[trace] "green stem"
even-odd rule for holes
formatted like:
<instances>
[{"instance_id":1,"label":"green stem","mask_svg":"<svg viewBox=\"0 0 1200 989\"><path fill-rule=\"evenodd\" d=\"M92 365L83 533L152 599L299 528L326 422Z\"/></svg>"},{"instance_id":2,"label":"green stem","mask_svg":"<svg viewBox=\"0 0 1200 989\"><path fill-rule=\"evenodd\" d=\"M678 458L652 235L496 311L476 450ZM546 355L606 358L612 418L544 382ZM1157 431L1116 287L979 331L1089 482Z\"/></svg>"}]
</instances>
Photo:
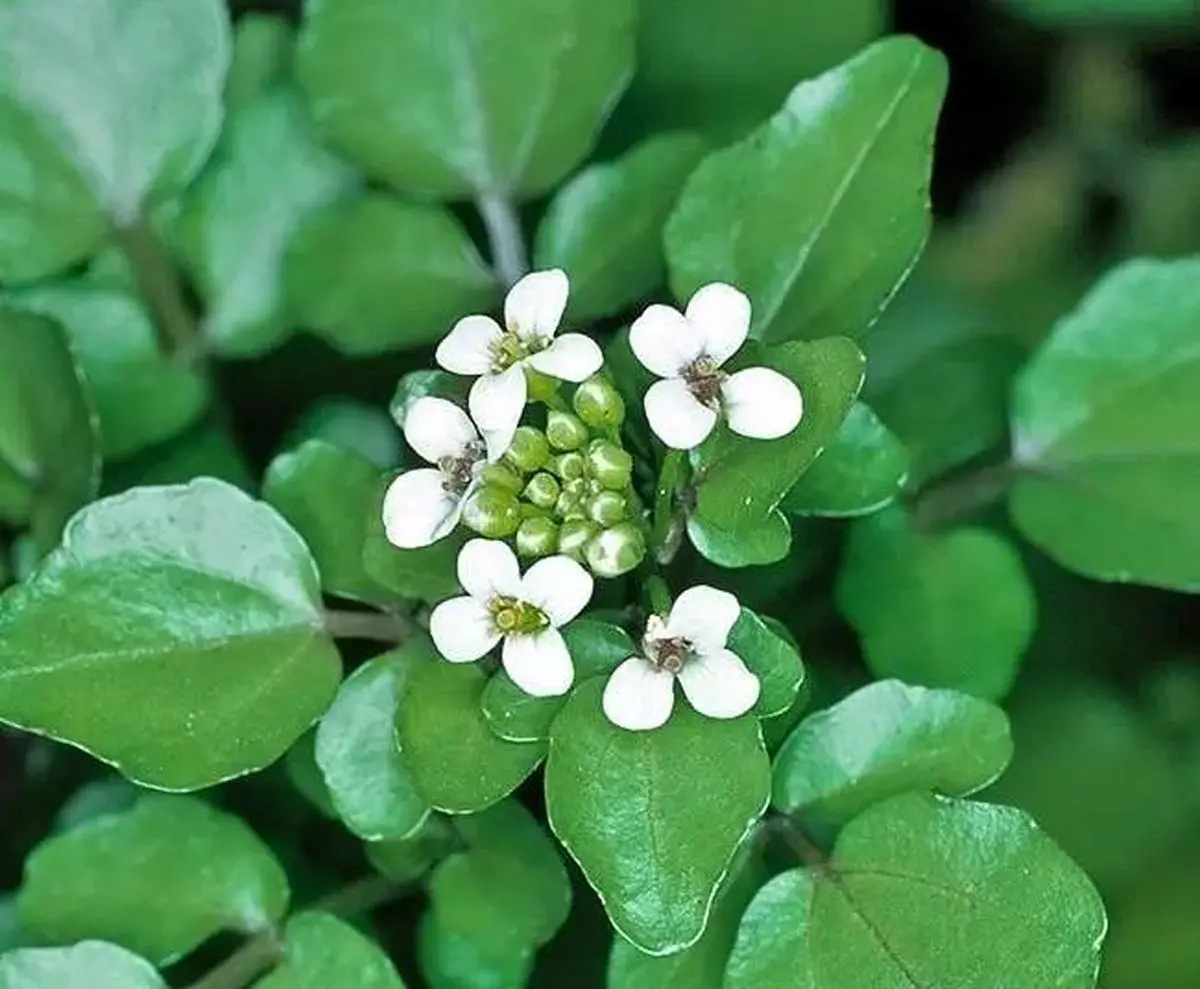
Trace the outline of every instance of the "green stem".
<instances>
[{"instance_id":1,"label":"green stem","mask_svg":"<svg viewBox=\"0 0 1200 989\"><path fill-rule=\"evenodd\" d=\"M918 493L912 506L916 527L926 531L939 529L987 507L1002 498L1020 474L1020 467L1011 461L988 466L957 476Z\"/></svg>"},{"instance_id":2,"label":"green stem","mask_svg":"<svg viewBox=\"0 0 1200 989\"><path fill-rule=\"evenodd\" d=\"M203 342L198 322L187 303L185 291L175 266L155 233L144 220L138 219L129 225L116 227L116 240L132 267L141 295L149 310L158 335L161 350L168 355L178 355L189 361L203 358Z\"/></svg>"},{"instance_id":3,"label":"green stem","mask_svg":"<svg viewBox=\"0 0 1200 989\"><path fill-rule=\"evenodd\" d=\"M518 213L512 201L501 195L482 195L476 203L487 233L493 265L498 276L506 287L510 287L522 278L529 270L527 253Z\"/></svg>"},{"instance_id":4,"label":"green stem","mask_svg":"<svg viewBox=\"0 0 1200 989\"><path fill-rule=\"evenodd\" d=\"M686 464L684 451L668 450L657 479L651 534L651 551L655 559L663 563L669 562L678 544L678 521L675 510L675 496L683 476Z\"/></svg>"},{"instance_id":5,"label":"green stem","mask_svg":"<svg viewBox=\"0 0 1200 989\"><path fill-rule=\"evenodd\" d=\"M402 615L389 613L327 609L324 615L324 627L327 633L335 638L360 639L395 644L405 641L411 633L411 624L408 618Z\"/></svg>"}]
</instances>

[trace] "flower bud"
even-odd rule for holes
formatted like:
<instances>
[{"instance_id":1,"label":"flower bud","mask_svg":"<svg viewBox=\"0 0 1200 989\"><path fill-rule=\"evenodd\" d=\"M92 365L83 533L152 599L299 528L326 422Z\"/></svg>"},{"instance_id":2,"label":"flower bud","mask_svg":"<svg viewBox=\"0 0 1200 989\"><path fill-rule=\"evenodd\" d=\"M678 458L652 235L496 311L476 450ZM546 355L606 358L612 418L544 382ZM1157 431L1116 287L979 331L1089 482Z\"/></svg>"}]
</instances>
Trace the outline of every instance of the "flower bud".
<instances>
[{"instance_id":1,"label":"flower bud","mask_svg":"<svg viewBox=\"0 0 1200 989\"><path fill-rule=\"evenodd\" d=\"M605 376L598 374L586 380L576 389L573 399L573 406L576 413L583 422L594 428L615 428L620 426L623 421L625 413L624 402L616 388Z\"/></svg>"},{"instance_id":2,"label":"flower bud","mask_svg":"<svg viewBox=\"0 0 1200 989\"><path fill-rule=\"evenodd\" d=\"M566 412L553 410L548 413L546 432L546 436L552 449L567 451L577 450L586 443L589 436L589 429L578 417Z\"/></svg>"},{"instance_id":3,"label":"flower bud","mask_svg":"<svg viewBox=\"0 0 1200 989\"><path fill-rule=\"evenodd\" d=\"M523 484L523 479L520 473L508 465L501 463L492 463L484 466L480 472L479 479L482 484L495 486L516 494L521 491Z\"/></svg>"},{"instance_id":4,"label":"flower bud","mask_svg":"<svg viewBox=\"0 0 1200 989\"><path fill-rule=\"evenodd\" d=\"M637 567L646 555L646 544L641 530L631 523L624 522L602 532L588 543L585 554L587 564L594 574L601 577L615 577L627 573Z\"/></svg>"},{"instance_id":5,"label":"flower bud","mask_svg":"<svg viewBox=\"0 0 1200 989\"><path fill-rule=\"evenodd\" d=\"M572 498L577 500L581 500L589 494L589 482L581 477L573 480L567 481L562 485L563 492Z\"/></svg>"},{"instance_id":6,"label":"flower bud","mask_svg":"<svg viewBox=\"0 0 1200 989\"><path fill-rule=\"evenodd\" d=\"M587 453L587 461L592 475L606 488L617 491L627 488L631 479L633 467L633 459L629 453L617 445L607 440L597 439L590 444Z\"/></svg>"},{"instance_id":7,"label":"flower bud","mask_svg":"<svg viewBox=\"0 0 1200 989\"><path fill-rule=\"evenodd\" d=\"M583 562L588 545L599 531L595 524L584 519L566 521L559 527L558 552Z\"/></svg>"},{"instance_id":8,"label":"flower bud","mask_svg":"<svg viewBox=\"0 0 1200 989\"><path fill-rule=\"evenodd\" d=\"M474 492L464 505L462 519L467 526L484 537L494 539L503 539L516 532L521 520L520 505L514 493L504 488L493 485L483 485Z\"/></svg>"},{"instance_id":9,"label":"flower bud","mask_svg":"<svg viewBox=\"0 0 1200 989\"><path fill-rule=\"evenodd\" d=\"M539 558L554 554L558 548L559 538L559 526L551 520L544 518L528 518L522 522L516 533L516 550L523 558Z\"/></svg>"},{"instance_id":10,"label":"flower bud","mask_svg":"<svg viewBox=\"0 0 1200 989\"><path fill-rule=\"evenodd\" d=\"M576 451L560 455L551 461L551 468L556 475L565 481L575 480L583 477L586 470L586 460L583 454Z\"/></svg>"},{"instance_id":11,"label":"flower bud","mask_svg":"<svg viewBox=\"0 0 1200 989\"><path fill-rule=\"evenodd\" d=\"M587 515L586 508L583 501L578 495L563 491L554 505L553 515L561 521L580 519L586 519Z\"/></svg>"},{"instance_id":12,"label":"flower bud","mask_svg":"<svg viewBox=\"0 0 1200 989\"><path fill-rule=\"evenodd\" d=\"M531 473L540 469L548 462L550 453L546 435L537 429L529 426L521 426L517 430L505 457L509 463L524 473Z\"/></svg>"},{"instance_id":13,"label":"flower bud","mask_svg":"<svg viewBox=\"0 0 1200 989\"><path fill-rule=\"evenodd\" d=\"M525 487L523 497L532 504L544 509L552 509L560 495L560 487L558 481L550 474L543 471L534 475Z\"/></svg>"},{"instance_id":14,"label":"flower bud","mask_svg":"<svg viewBox=\"0 0 1200 989\"><path fill-rule=\"evenodd\" d=\"M603 491L589 498L587 507L589 517L601 527L605 528L615 525L626 518L626 500L621 494L611 491Z\"/></svg>"}]
</instances>

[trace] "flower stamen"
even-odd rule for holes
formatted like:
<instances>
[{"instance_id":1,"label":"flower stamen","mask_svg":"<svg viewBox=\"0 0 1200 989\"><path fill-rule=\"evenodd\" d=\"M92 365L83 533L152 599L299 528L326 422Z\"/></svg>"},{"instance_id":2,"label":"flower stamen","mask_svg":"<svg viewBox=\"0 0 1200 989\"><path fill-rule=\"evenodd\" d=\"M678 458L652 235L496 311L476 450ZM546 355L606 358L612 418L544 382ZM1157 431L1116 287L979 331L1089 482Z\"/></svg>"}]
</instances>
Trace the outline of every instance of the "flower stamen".
<instances>
[{"instance_id":1,"label":"flower stamen","mask_svg":"<svg viewBox=\"0 0 1200 989\"><path fill-rule=\"evenodd\" d=\"M460 457L448 456L439 458L436 465L443 475L443 489L452 496L459 497L465 493L473 481L477 466L485 460L485 446L480 441L472 441L465 446Z\"/></svg>"},{"instance_id":2,"label":"flower stamen","mask_svg":"<svg viewBox=\"0 0 1200 989\"><path fill-rule=\"evenodd\" d=\"M695 648L687 638L664 635L666 622L659 616L653 614L648 621L643 641L643 653L647 661L658 670L678 674L695 654Z\"/></svg>"},{"instance_id":3,"label":"flower stamen","mask_svg":"<svg viewBox=\"0 0 1200 989\"><path fill-rule=\"evenodd\" d=\"M712 358L702 355L681 371L681 375L694 397L702 404L714 410L718 408L721 388L728 376Z\"/></svg>"},{"instance_id":4,"label":"flower stamen","mask_svg":"<svg viewBox=\"0 0 1200 989\"><path fill-rule=\"evenodd\" d=\"M540 339L532 340L524 339L511 329L489 344L492 374L502 373L517 364L527 359L534 354L546 349L548 342Z\"/></svg>"},{"instance_id":5,"label":"flower stamen","mask_svg":"<svg viewBox=\"0 0 1200 989\"><path fill-rule=\"evenodd\" d=\"M529 603L510 596L497 595L488 602L487 609L498 632L503 635L522 634L531 634L541 631L550 625L549 617L539 608Z\"/></svg>"}]
</instances>

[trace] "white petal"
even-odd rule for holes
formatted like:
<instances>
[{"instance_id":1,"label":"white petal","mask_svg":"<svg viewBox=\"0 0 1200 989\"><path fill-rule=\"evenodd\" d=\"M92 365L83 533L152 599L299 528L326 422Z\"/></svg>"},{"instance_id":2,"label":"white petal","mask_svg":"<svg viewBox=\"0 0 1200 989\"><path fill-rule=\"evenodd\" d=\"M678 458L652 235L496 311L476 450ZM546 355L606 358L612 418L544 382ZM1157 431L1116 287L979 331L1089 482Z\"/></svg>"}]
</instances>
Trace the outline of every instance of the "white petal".
<instances>
[{"instance_id":1,"label":"white petal","mask_svg":"<svg viewBox=\"0 0 1200 989\"><path fill-rule=\"evenodd\" d=\"M574 680L574 669L565 641L557 629L552 628L530 635L509 635L505 640L502 652L502 661L505 671L521 690L534 697L560 696L568 691Z\"/></svg>"},{"instance_id":2,"label":"white petal","mask_svg":"<svg viewBox=\"0 0 1200 989\"><path fill-rule=\"evenodd\" d=\"M484 539L472 539L460 550L457 561L457 573L459 582L466 592L478 601L486 603L496 596L521 597L522 585L517 558L507 544L501 541Z\"/></svg>"},{"instance_id":3,"label":"white petal","mask_svg":"<svg viewBox=\"0 0 1200 989\"><path fill-rule=\"evenodd\" d=\"M703 341L704 353L719 364L723 364L738 351L747 338L751 320L751 305L749 299L737 289L724 283L713 283L702 288L695 293L687 306L686 319Z\"/></svg>"},{"instance_id":4,"label":"white petal","mask_svg":"<svg viewBox=\"0 0 1200 989\"><path fill-rule=\"evenodd\" d=\"M435 355L438 364L446 370L457 374L474 376L487 373L492 365L491 345L503 336L503 330L495 320L488 316L475 315L461 318L439 345Z\"/></svg>"},{"instance_id":5,"label":"white petal","mask_svg":"<svg viewBox=\"0 0 1200 989\"><path fill-rule=\"evenodd\" d=\"M590 338L582 334L568 333L554 340L549 348L533 355L529 360L530 366L543 374L570 382L581 382L599 370L603 363L603 355L598 345Z\"/></svg>"},{"instance_id":6,"label":"white petal","mask_svg":"<svg viewBox=\"0 0 1200 989\"><path fill-rule=\"evenodd\" d=\"M382 515L387 541L400 548L410 549L428 546L447 535L457 524L461 502L444 490L442 472L428 467L401 473L388 487L382 506Z\"/></svg>"},{"instance_id":7,"label":"white petal","mask_svg":"<svg viewBox=\"0 0 1200 989\"><path fill-rule=\"evenodd\" d=\"M594 579L579 563L568 557L559 555L542 559L533 564L522 579L520 597L539 608L549 617L554 626L559 627L574 619L584 609L591 599L594 587Z\"/></svg>"},{"instance_id":8,"label":"white petal","mask_svg":"<svg viewBox=\"0 0 1200 989\"><path fill-rule=\"evenodd\" d=\"M671 609L664 632L665 637L680 637L690 640L701 652L711 652L724 648L733 627L740 617L741 609L739 601L733 594L705 585L699 585L687 589L677 597Z\"/></svg>"},{"instance_id":9,"label":"white petal","mask_svg":"<svg viewBox=\"0 0 1200 989\"><path fill-rule=\"evenodd\" d=\"M803 411L801 394L795 383L780 373L767 368L757 367L733 373L723 384L721 390L722 405L731 429L740 435L756 439L777 439L790 433L800 422Z\"/></svg>"},{"instance_id":10,"label":"white petal","mask_svg":"<svg viewBox=\"0 0 1200 989\"><path fill-rule=\"evenodd\" d=\"M448 661L456 663L471 662L481 658L493 649L501 637L495 628L490 615L481 603L474 598L465 596L448 600L438 605L430 616L430 634L438 650Z\"/></svg>"},{"instance_id":11,"label":"white petal","mask_svg":"<svg viewBox=\"0 0 1200 989\"><path fill-rule=\"evenodd\" d=\"M759 680L734 653L724 649L709 654L695 657L686 662L678 677L685 694L695 710L708 717L722 719L735 718L749 711L757 702L760 691Z\"/></svg>"},{"instance_id":12,"label":"white petal","mask_svg":"<svg viewBox=\"0 0 1200 989\"><path fill-rule=\"evenodd\" d=\"M409 446L428 462L436 464L441 457L462 457L468 445L480 440L479 434L466 412L452 402L441 398L427 396L417 399L410 407L404 422L404 434Z\"/></svg>"},{"instance_id":13,"label":"white petal","mask_svg":"<svg viewBox=\"0 0 1200 989\"><path fill-rule=\"evenodd\" d=\"M629 657L613 672L605 687L602 703L604 713L611 722L619 727L635 731L644 731L660 727L669 719L674 703L674 676L666 671L660 670L640 657Z\"/></svg>"},{"instance_id":14,"label":"white petal","mask_svg":"<svg viewBox=\"0 0 1200 989\"><path fill-rule=\"evenodd\" d=\"M682 314L668 306L655 304L648 307L630 326L630 345L639 361L651 372L663 378L674 377L703 354L704 341L699 332L689 324Z\"/></svg>"},{"instance_id":15,"label":"white petal","mask_svg":"<svg viewBox=\"0 0 1200 989\"><path fill-rule=\"evenodd\" d=\"M569 279L561 269L530 273L517 282L508 293L505 304L505 321L508 329L525 341L549 340L557 331L567 304L569 293Z\"/></svg>"},{"instance_id":16,"label":"white petal","mask_svg":"<svg viewBox=\"0 0 1200 989\"><path fill-rule=\"evenodd\" d=\"M517 364L499 375L485 375L478 378L471 388L468 401L471 415L486 440L489 461L498 459L510 446L524 410L527 396L527 387L523 365Z\"/></svg>"},{"instance_id":17,"label":"white petal","mask_svg":"<svg viewBox=\"0 0 1200 989\"><path fill-rule=\"evenodd\" d=\"M717 413L701 403L693 396L686 383L681 378L671 378L654 384L648 390L644 399L644 407L650 425L655 434L668 446L680 450L689 450L699 445L711 432L717 420Z\"/></svg>"}]
</instances>

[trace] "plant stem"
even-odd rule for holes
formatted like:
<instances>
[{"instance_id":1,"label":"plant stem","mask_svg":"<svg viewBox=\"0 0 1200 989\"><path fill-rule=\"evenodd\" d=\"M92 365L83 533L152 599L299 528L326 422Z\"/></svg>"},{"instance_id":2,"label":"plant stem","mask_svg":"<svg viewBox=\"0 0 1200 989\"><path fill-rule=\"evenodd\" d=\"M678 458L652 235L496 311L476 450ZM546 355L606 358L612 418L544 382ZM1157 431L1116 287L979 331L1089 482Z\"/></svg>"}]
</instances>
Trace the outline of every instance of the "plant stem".
<instances>
[{"instance_id":1,"label":"plant stem","mask_svg":"<svg viewBox=\"0 0 1200 989\"><path fill-rule=\"evenodd\" d=\"M335 638L360 639L396 644L403 642L411 634L411 623L406 616L391 613L326 609L324 616L324 627L327 633Z\"/></svg>"},{"instance_id":2,"label":"plant stem","mask_svg":"<svg viewBox=\"0 0 1200 989\"><path fill-rule=\"evenodd\" d=\"M935 530L983 508L1000 499L1020 474L1020 467L1011 461L984 467L958 476L920 492L913 501L913 514L917 528L926 531Z\"/></svg>"},{"instance_id":3,"label":"plant stem","mask_svg":"<svg viewBox=\"0 0 1200 989\"><path fill-rule=\"evenodd\" d=\"M183 286L176 269L156 234L144 220L138 219L129 225L116 227L116 239L131 265L142 297L150 311L162 351L168 355L180 355L190 362L203 357L203 343L198 322L188 306Z\"/></svg>"},{"instance_id":4,"label":"plant stem","mask_svg":"<svg viewBox=\"0 0 1200 989\"><path fill-rule=\"evenodd\" d=\"M651 535L651 551L655 559L662 564L669 563L678 547L678 521L675 514L675 496L685 469L684 451L668 450L657 480Z\"/></svg>"},{"instance_id":5,"label":"plant stem","mask_svg":"<svg viewBox=\"0 0 1200 989\"><path fill-rule=\"evenodd\" d=\"M824 851L817 845L794 819L786 815L780 815L770 818L770 824L775 832L804 865L812 869L823 870L828 867L828 858Z\"/></svg>"},{"instance_id":6,"label":"plant stem","mask_svg":"<svg viewBox=\"0 0 1200 989\"><path fill-rule=\"evenodd\" d=\"M672 601L668 586L663 578L657 575L651 575L646 580L645 588L652 612L665 616L669 613Z\"/></svg>"},{"instance_id":7,"label":"plant stem","mask_svg":"<svg viewBox=\"0 0 1200 989\"><path fill-rule=\"evenodd\" d=\"M506 287L510 287L529 271L527 253L518 213L512 201L503 196L490 194L478 197L477 206L486 229L493 264L496 272Z\"/></svg>"}]
</instances>

